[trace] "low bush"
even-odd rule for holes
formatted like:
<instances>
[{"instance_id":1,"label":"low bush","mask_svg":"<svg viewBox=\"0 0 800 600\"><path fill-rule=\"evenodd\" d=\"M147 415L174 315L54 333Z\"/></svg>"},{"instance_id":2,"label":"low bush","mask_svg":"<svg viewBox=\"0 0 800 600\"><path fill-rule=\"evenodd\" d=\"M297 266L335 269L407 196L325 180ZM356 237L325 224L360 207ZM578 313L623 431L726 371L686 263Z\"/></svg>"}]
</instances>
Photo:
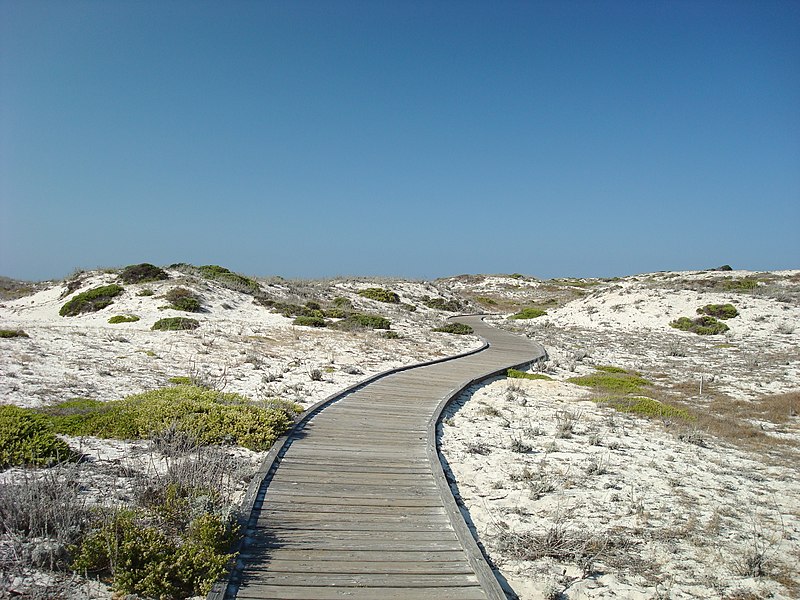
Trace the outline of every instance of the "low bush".
<instances>
[{"instance_id":1,"label":"low bush","mask_svg":"<svg viewBox=\"0 0 800 600\"><path fill-rule=\"evenodd\" d=\"M135 315L117 315L112 317L107 321L111 324L115 324L133 322L139 321L141 319Z\"/></svg>"},{"instance_id":2,"label":"low bush","mask_svg":"<svg viewBox=\"0 0 800 600\"><path fill-rule=\"evenodd\" d=\"M164 270L149 263L141 263L141 264L126 266L120 274L120 279L126 284L135 284L156 281L165 280L170 277Z\"/></svg>"},{"instance_id":3,"label":"low bush","mask_svg":"<svg viewBox=\"0 0 800 600\"><path fill-rule=\"evenodd\" d=\"M684 331L695 333L699 335L714 335L723 333L729 330L729 327L712 316L707 315L694 319L687 317L682 317L670 323L671 327Z\"/></svg>"},{"instance_id":4,"label":"low bush","mask_svg":"<svg viewBox=\"0 0 800 600\"><path fill-rule=\"evenodd\" d=\"M635 373L624 371L609 371L607 366L604 370L598 370L596 373L584 376L568 378L568 382L586 387L590 387L607 393L616 394L624 394L635 393L652 384L651 382Z\"/></svg>"},{"instance_id":5,"label":"low bush","mask_svg":"<svg viewBox=\"0 0 800 600\"><path fill-rule=\"evenodd\" d=\"M514 369L508 369L507 374L508 378L514 378L536 380L552 380L549 376L539 373L529 373L522 371Z\"/></svg>"},{"instance_id":6,"label":"low bush","mask_svg":"<svg viewBox=\"0 0 800 600\"><path fill-rule=\"evenodd\" d=\"M546 311L538 308L532 307L527 307L519 312L508 317L510 319L531 319L536 318L547 315Z\"/></svg>"},{"instance_id":7,"label":"low bush","mask_svg":"<svg viewBox=\"0 0 800 600\"><path fill-rule=\"evenodd\" d=\"M458 300L455 299L447 300L443 298L432 298L428 296L422 296L422 303L429 308L450 312L459 312L463 307L462 303Z\"/></svg>"},{"instance_id":8,"label":"low bush","mask_svg":"<svg viewBox=\"0 0 800 600\"><path fill-rule=\"evenodd\" d=\"M733 304L727 304L709 304L697 309L697 314L703 314L720 319L728 319L736 317L739 313Z\"/></svg>"},{"instance_id":9,"label":"low bush","mask_svg":"<svg viewBox=\"0 0 800 600\"><path fill-rule=\"evenodd\" d=\"M331 318L337 318L335 319L345 318L350 312L342 308L334 307L330 307L323 310L324 317Z\"/></svg>"},{"instance_id":10,"label":"low bush","mask_svg":"<svg viewBox=\"0 0 800 600\"><path fill-rule=\"evenodd\" d=\"M216 265L205 265L197 268L203 277L217 282L230 289L250 294L260 293L261 289L257 281L248 277L234 273L226 268Z\"/></svg>"},{"instance_id":11,"label":"low bush","mask_svg":"<svg viewBox=\"0 0 800 600\"><path fill-rule=\"evenodd\" d=\"M399 339L402 337L398 332L391 330L387 330L382 333L381 336L386 339Z\"/></svg>"},{"instance_id":12,"label":"low bush","mask_svg":"<svg viewBox=\"0 0 800 600\"><path fill-rule=\"evenodd\" d=\"M171 317L158 320L152 325L152 330L162 330L166 331L177 330L190 330L197 329L200 324L197 320L183 317Z\"/></svg>"},{"instance_id":13,"label":"low bush","mask_svg":"<svg viewBox=\"0 0 800 600\"><path fill-rule=\"evenodd\" d=\"M156 293L151 289L147 288L139 291L136 295L142 297L149 297L154 295Z\"/></svg>"},{"instance_id":14,"label":"low bush","mask_svg":"<svg viewBox=\"0 0 800 600\"><path fill-rule=\"evenodd\" d=\"M22 337L27 338L30 336L26 332L20 329L0 329L0 338L13 338Z\"/></svg>"},{"instance_id":15,"label":"low bush","mask_svg":"<svg viewBox=\"0 0 800 600\"><path fill-rule=\"evenodd\" d=\"M62 306L59 312L60 316L76 316L84 313L95 312L112 304L113 298L122 293L125 289L115 284L105 286L97 287L77 295Z\"/></svg>"},{"instance_id":16,"label":"low bush","mask_svg":"<svg viewBox=\"0 0 800 600\"><path fill-rule=\"evenodd\" d=\"M188 289L182 287L178 287L169 290L165 295L165 299L170 303L170 308L187 312L199 312L201 308L200 300L196 293Z\"/></svg>"},{"instance_id":17,"label":"low bush","mask_svg":"<svg viewBox=\"0 0 800 600\"><path fill-rule=\"evenodd\" d=\"M335 307L343 309L348 310L352 309L353 307L351 300L345 297L335 297L332 302Z\"/></svg>"},{"instance_id":18,"label":"low bush","mask_svg":"<svg viewBox=\"0 0 800 600\"><path fill-rule=\"evenodd\" d=\"M69 459L74 454L66 443L57 438L50 422L46 417L34 411L11 405L0 406L0 469L23 465L46 466Z\"/></svg>"},{"instance_id":19,"label":"low bush","mask_svg":"<svg viewBox=\"0 0 800 600\"><path fill-rule=\"evenodd\" d=\"M755 290L759 286L759 282L756 278L749 277L738 279L733 279L725 280L722 286L724 290L736 292L746 292Z\"/></svg>"},{"instance_id":20,"label":"low bush","mask_svg":"<svg viewBox=\"0 0 800 600\"><path fill-rule=\"evenodd\" d=\"M472 334L475 330L470 326L465 324L459 323L449 323L433 329L432 331L436 332L440 332L461 335L465 335Z\"/></svg>"},{"instance_id":21,"label":"low bush","mask_svg":"<svg viewBox=\"0 0 800 600\"><path fill-rule=\"evenodd\" d=\"M384 317L377 315L373 315L361 313L353 313L336 323L336 327L343 330L364 329L377 329L388 330L391 326L391 321Z\"/></svg>"},{"instance_id":22,"label":"low bush","mask_svg":"<svg viewBox=\"0 0 800 600\"><path fill-rule=\"evenodd\" d=\"M609 406L618 411L635 414L643 416L659 418L678 418L686 420L691 420L692 418L689 412L683 409L672 406L647 397L621 397L599 398L594 401Z\"/></svg>"},{"instance_id":23,"label":"low bush","mask_svg":"<svg viewBox=\"0 0 800 600\"><path fill-rule=\"evenodd\" d=\"M257 406L241 395L221 392L191 385L177 385L127 397L121 400L103 402L81 399L59 404L46 410L55 431L74 436L92 436L115 439L146 439L171 428L180 433L190 436L201 445L237 444L255 451L267 450L278 436L292 424L284 411L267 409Z\"/></svg>"},{"instance_id":24,"label":"low bush","mask_svg":"<svg viewBox=\"0 0 800 600\"><path fill-rule=\"evenodd\" d=\"M327 326L327 323L323 317L317 316L299 316L294 319L293 324L301 326L314 327L322 328Z\"/></svg>"},{"instance_id":25,"label":"low bush","mask_svg":"<svg viewBox=\"0 0 800 600\"><path fill-rule=\"evenodd\" d=\"M370 299L386 303L391 303L396 304L400 302L399 296L394 292L381 288L374 287L372 288L367 288L359 291L357 295Z\"/></svg>"}]
</instances>

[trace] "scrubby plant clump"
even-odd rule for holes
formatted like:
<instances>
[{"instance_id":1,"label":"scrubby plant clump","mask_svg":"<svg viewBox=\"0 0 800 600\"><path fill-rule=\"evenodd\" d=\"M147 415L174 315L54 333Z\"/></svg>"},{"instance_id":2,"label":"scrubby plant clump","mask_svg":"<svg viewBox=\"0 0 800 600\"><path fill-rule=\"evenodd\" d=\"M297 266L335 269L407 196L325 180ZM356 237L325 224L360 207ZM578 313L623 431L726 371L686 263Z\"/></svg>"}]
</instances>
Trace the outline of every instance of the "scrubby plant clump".
<instances>
[{"instance_id":1,"label":"scrubby plant clump","mask_svg":"<svg viewBox=\"0 0 800 600\"><path fill-rule=\"evenodd\" d=\"M197 268L203 277L217 282L230 289L250 294L260 293L261 289L257 281L248 277L232 272L226 268L216 265L205 265Z\"/></svg>"},{"instance_id":2,"label":"scrubby plant clump","mask_svg":"<svg viewBox=\"0 0 800 600\"><path fill-rule=\"evenodd\" d=\"M197 329L200 324L198 320L184 317L171 317L158 320L152 325L152 330L162 330L166 331L179 330L190 330Z\"/></svg>"},{"instance_id":3,"label":"scrubby plant clump","mask_svg":"<svg viewBox=\"0 0 800 600\"><path fill-rule=\"evenodd\" d=\"M170 304L170 308L187 312L199 312L201 308L200 298L192 291L182 287L178 287L170 290L165 294L165 298Z\"/></svg>"},{"instance_id":4,"label":"scrubby plant clump","mask_svg":"<svg viewBox=\"0 0 800 600\"><path fill-rule=\"evenodd\" d=\"M336 323L336 327L343 330L362 329L376 329L387 330L391 328L391 321L383 316L359 313L348 314L347 317Z\"/></svg>"},{"instance_id":5,"label":"scrubby plant clump","mask_svg":"<svg viewBox=\"0 0 800 600\"><path fill-rule=\"evenodd\" d=\"M621 398L619 397L603 398L599 398L594 401L596 402L607 405L620 412L630 413L648 417L663 418L678 418L686 420L691 420L692 418L689 412L684 409L678 408L658 401L648 397L637 396Z\"/></svg>"},{"instance_id":6,"label":"scrubby plant clump","mask_svg":"<svg viewBox=\"0 0 800 600\"><path fill-rule=\"evenodd\" d=\"M139 321L141 319L135 315L115 315L108 320L109 323L112 324L126 323Z\"/></svg>"},{"instance_id":7,"label":"scrubby plant clump","mask_svg":"<svg viewBox=\"0 0 800 600\"><path fill-rule=\"evenodd\" d=\"M684 331L695 333L699 335L714 335L724 333L728 331L730 327L711 316L706 315L695 319L687 317L682 317L670 323L671 327Z\"/></svg>"},{"instance_id":8,"label":"scrubby plant clump","mask_svg":"<svg viewBox=\"0 0 800 600\"><path fill-rule=\"evenodd\" d=\"M56 431L74 436L87 435L115 439L145 439L171 429L187 435L202 445L237 444L255 451L267 450L278 436L293 423L284 411L267 409L257 406L241 395L221 392L191 385L175 385L115 401L101 402L83 399L59 404L47 410Z\"/></svg>"},{"instance_id":9,"label":"scrubby plant clump","mask_svg":"<svg viewBox=\"0 0 800 600\"><path fill-rule=\"evenodd\" d=\"M697 309L697 314L703 314L720 319L730 319L736 317L739 313L735 306L729 304L709 304Z\"/></svg>"},{"instance_id":10,"label":"scrubby plant clump","mask_svg":"<svg viewBox=\"0 0 800 600\"><path fill-rule=\"evenodd\" d=\"M639 374L622 370L616 367L598 368L596 373L589 375L569 378L567 381L581 386L593 388L607 393L620 394L636 393L640 391L645 387L652 385L650 381L641 377Z\"/></svg>"},{"instance_id":11,"label":"scrubby plant clump","mask_svg":"<svg viewBox=\"0 0 800 600\"><path fill-rule=\"evenodd\" d=\"M473 333L474 329L470 326L465 324L459 323L449 323L433 329L432 331L436 332L440 332L461 335L468 335Z\"/></svg>"},{"instance_id":12,"label":"scrubby plant clump","mask_svg":"<svg viewBox=\"0 0 800 600\"><path fill-rule=\"evenodd\" d=\"M400 302L400 298L395 292L381 288L373 287L371 288L367 288L359 291L357 295L380 302L396 304Z\"/></svg>"},{"instance_id":13,"label":"scrubby plant clump","mask_svg":"<svg viewBox=\"0 0 800 600\"><path fill-rule=\"evenodd\" d=\"M46 417L34 411L11 405L0 406L0 469L22 465L46 466L70 458L73 454L68 445L56 436L50 423Z\"/></svg>"},{"instance_id":14,"label":"scrubby plant clump","mask_svg":"<svg viewBox=\"0 0 800 600\"><path fill-rule=\"evenodd\" d=\"M26 332L20 329L0 329L0 338L16 338L20 337L27 338L30 336Z\"/></svg>"},{"instance_id":15,"label":"scrubby plant clump","mask_svg":"<svg viewBox=\"0 0 800 600\"><path fill-rule=\"evenodd\" d=\"M463 307L462 303L458 300L455 299L447 300L443 298L432 298L428 296L423 296L422 299L423 304L429 308L450 312L459 312Z\"/></svg>"},{"instance_id":16,"label":"scrubby plant clump","mask_svg":"<svg viewBox=\"0 0 800 600\"><path fill-rule=\"evenodd\" d=\"M316 327L322 328L327 326L327 323L323 317L317 316L299 316L294 319L293 324L301 326Z\"/></svg>"},{"instance_id":17,"label":"scrubby plant clump","mask_svg":"<svg viewBox=\"0 0 800 600\"><path fill-rule=\"evenodd\" d=\"M141 263L141 264L126 266L120 274L120 279L126 284L135 284L156 281L165 280L170 277L163 269L148 263Z\"/></svg>"},{"instance_id":18,"label":"scrubby plant clump","mask_svg":"<svg viewBox=\"0 0 800 600\"><path fill-rule=\"evenodd\" d=\"M105 286L97 287L77 295L62 306L59 312L60 316L76 316L84 313L95 312L112 304L114 298L123 292L124 288L115 284Z\"/></svg>"},{"instance_id":19,"label":"scrubby plant clump","mask_svg":"<svg viewBox=\"0 0 800 600\"><path fill-rule=\"evenodd\" d=\"M517 313L510 316L509 319L531 319L536 318L547 315L546 311L538 308L532 307L527 307Z\"/></svg>"}]
</instances>

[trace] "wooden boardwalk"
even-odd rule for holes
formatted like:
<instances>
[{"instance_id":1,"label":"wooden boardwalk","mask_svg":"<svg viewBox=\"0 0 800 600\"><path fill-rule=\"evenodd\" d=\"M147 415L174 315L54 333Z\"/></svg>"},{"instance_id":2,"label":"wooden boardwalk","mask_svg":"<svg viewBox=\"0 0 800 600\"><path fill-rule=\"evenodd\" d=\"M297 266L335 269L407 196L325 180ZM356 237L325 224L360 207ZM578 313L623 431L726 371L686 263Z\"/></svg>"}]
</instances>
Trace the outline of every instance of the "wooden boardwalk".
<instances>
[{"instance_id":1,"label":"wooden boardwalk","mask_svg":"<svg viewBox=\"0 0 800 600\"><path fill-rule=\"evenodd\" d=\"M326 600L337 598L387 600L502 599L506 597L466 526L442 472L435 441L436 422L446 403L472 382L511 367L529 363L545 354L541 347L525 339L485 325L478 317L460 317L456 320L472 325L491 346L477 353L387 375L346 394L305 421L287 439L265 479L252 512L246 540L230 582L218 586L209 598Z\"/></svg>"}]
</instances>

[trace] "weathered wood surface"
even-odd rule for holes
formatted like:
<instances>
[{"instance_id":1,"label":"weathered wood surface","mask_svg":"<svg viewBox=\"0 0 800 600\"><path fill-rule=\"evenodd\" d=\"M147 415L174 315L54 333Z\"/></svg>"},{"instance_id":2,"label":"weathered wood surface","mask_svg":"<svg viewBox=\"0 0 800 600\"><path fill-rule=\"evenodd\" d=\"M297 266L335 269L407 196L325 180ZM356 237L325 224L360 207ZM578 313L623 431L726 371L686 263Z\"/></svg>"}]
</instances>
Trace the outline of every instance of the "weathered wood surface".
<instances>
[{"instance_id":1,"label":"weathered wood surface","mask_svg":"<svg viewBox=\"0 0 800 600\"><path fill-rule=\"evenodd\" d=\"M344 396L303 423L290 436L262 486L250 520L247 537L229 584L209 597L246 599L321 600L336 598L402 599L501 599L506 597L462 519L443 474L435 442L435 425L445 404L469 384L513 366L520 366L544 356L541 347L523 338L485 325L479 317L457 317L458 321L470 324L490 344L489 348L471 355L390 374Z\"/></svg>"}]
</instances>

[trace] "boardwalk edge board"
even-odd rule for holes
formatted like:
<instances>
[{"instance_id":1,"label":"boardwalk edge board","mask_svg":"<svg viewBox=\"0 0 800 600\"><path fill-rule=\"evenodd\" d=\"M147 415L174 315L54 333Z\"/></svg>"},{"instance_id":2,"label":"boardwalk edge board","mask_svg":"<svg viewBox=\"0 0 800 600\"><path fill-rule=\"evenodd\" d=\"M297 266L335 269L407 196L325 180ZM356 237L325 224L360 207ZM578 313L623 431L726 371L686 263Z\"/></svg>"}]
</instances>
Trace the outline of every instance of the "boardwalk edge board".
<instances>
[{"instance_id":1,"label":"boardwalk edge board","mask_svg":"<svg viewBox=\"0 0 800 600\"><path fill-rule=\"evenodd\" d=\"M308 408L299 417L293 427L278 438L273 445L254 476L239 509L239 524L245 532L254 526L257 520L266 489L273 473L291 443L292 438L303 429L309 419L328 406L348 395L384 377L412 369L441 363L476 354L489 348L489 343L484 339L480 347L457 354L422 362L405 365L375 374L327 397ZM236 589L236 571L241 567L238 563L229 565L229 577L225 580L216 582L207 596L207 600L223 600L229 592ZM248 537L247 532L233 550L236 554L240 553Z\"/></svg>"}]
</instances>

